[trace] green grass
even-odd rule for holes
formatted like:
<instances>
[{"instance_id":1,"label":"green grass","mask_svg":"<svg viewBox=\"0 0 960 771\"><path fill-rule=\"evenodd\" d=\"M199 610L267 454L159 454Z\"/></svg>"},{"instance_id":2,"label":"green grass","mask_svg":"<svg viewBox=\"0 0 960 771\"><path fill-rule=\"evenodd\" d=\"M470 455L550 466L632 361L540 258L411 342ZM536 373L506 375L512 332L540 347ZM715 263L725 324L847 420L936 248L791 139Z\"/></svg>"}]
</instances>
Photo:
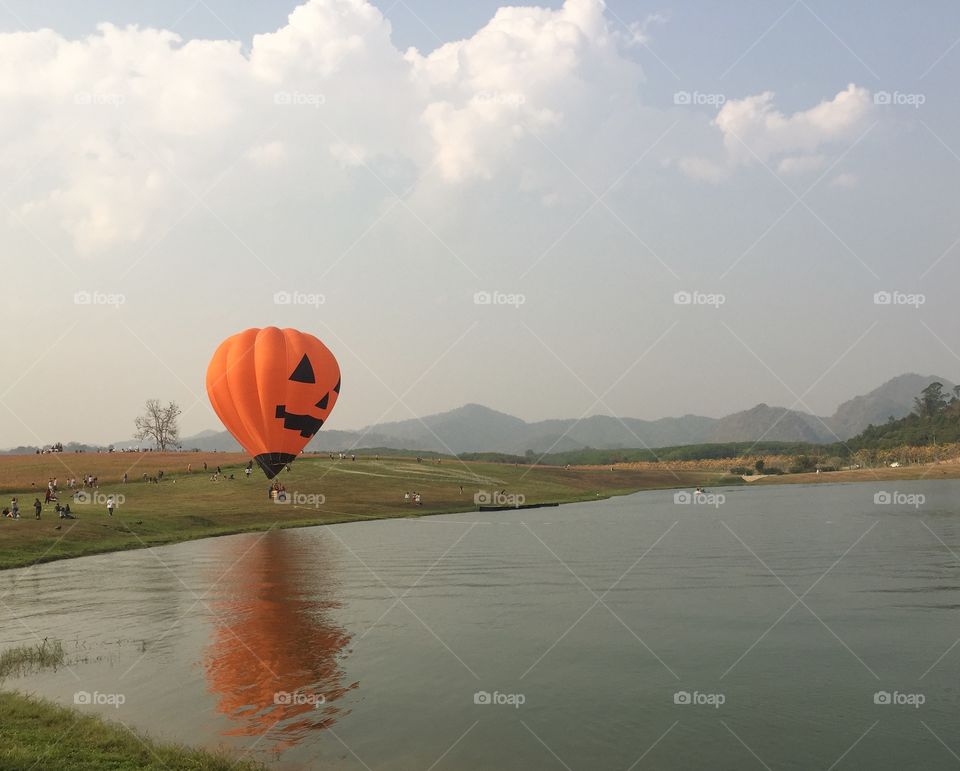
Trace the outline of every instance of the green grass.
<instances>
[{"instance_id":1,"label":"green grass","mask_svg":"<svg viewBox=\"0 0 960 771\"><path fill-rule=\"evenodd\" d=\"M235 758L225 753L214 753L156 742L125 727L45 701L10 692L0 692L0 767L5 771L23 771L45 769L70 769L74 771L160 771L165 768L171 771L265 771L265 766Z\"/></svg>"},{"instance_id":2,"label":"green grass","mask_svg":"<svg viewBox=\"0 0 960 771\"><path fill-rule=\"evenodd\" d=\"M475 510L474 494L481 490L522 494L528 503L586 501L647 489L716 484L721 475L703 472L659 470L619 471L517 466L505 464L429 460L419 464L410 458L358 457L356 461L330 460L327 456L301 458L279 477L291 494L325 496L322 506L295 501L281 506L268 499L268 482L258 469L248 481L242 473L243 465L222 466L226 475L233 474L236 479L212 482L209 473L185 471L189 453L167 462L164 481L159 484L144 483L136 474L146 462L135 468L128 483L100 483L99 495L122 494L127 500L108 518L104 502L70 505L77 520L58 520L51 504L45 505L40 522L34 519L31 505L37 488L59 471L62 502L70 499L61 482L66 474L58 457L34 456L0 458L0 479L18 479L19 488L6 486L6 496L20 496L21 520L0 519L0 569L98 553L138 548L213 536L277 528L298 527L370 519L417 516ZM421 493L422 507L403 502L404 491ZM114 455L112 477L117 481L123 474ZM30 463L30 477L17 470L16 463ZM90 462L78 455L63 458L70 463ZM49 470L35 466L39 462L49 463ZM137 456L118 459L133 464Z\"/></svg>"},{"instance_id":3,"label":"green grass","mask_svg":"<svg viewBox=\"0 0 960 771\"><path fill-rule=\"evenodd\" d=\"M0 770L9 771L35 769L191 769L197 771L226 771L233 768L242 771L262 771L265 766L246 762L223 753L212 753L184 748L178 745L160 744L136 733L120 724L114 724L97 717L13 692L0 692ZM41 644L11 648L0 653L0 680L10 675L23 675L45 668L55 668L64 665L64 652L61 642L44 640Z\"/></svg>"},{"instance_id":4,"label":"green grass","mask_svg":"<svg viewBox=\"0 0 960 771\"><path fill-rule=\"evenodd\" d=\"M0 653L0 682L10 675L19 676L38 669L49 668L55 668L62 665L64 661L64 653L62 644L59 640L49 641L45 638L42 643L30 646L26 645L9 649Z\"/></svg>"}]
</instances>

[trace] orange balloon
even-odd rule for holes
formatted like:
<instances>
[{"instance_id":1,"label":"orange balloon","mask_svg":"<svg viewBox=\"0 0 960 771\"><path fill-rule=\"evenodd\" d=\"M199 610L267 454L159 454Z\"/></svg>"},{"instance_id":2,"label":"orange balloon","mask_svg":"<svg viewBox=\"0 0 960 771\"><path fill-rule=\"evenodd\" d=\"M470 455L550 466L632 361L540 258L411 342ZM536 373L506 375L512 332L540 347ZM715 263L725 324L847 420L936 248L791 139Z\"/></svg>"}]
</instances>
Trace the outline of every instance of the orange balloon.
<instances>
[{"instance_id":1,"label":"orange balloon","mask_svg":"<svg viewBox=\"0 0 960 771\"><path fill-rule=\"evenodd\" d=\"M215 411L227 429L257 462L268 478L272 478L297 456L325 422L337 401L340 389L340 369L334 355L318 338L294 329L250 328L226 339L215 352L208 367L206 381L208 396Z\"/></svg>"}]
</instances>

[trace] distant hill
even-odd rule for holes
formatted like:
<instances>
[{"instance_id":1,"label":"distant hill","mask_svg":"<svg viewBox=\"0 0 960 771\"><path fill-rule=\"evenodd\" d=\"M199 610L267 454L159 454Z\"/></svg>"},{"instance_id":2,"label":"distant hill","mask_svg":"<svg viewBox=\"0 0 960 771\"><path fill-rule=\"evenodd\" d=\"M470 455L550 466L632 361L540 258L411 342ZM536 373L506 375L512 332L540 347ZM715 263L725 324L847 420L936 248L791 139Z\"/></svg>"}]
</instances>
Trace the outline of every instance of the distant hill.
<instances>
[{"instance_id":1,"label":"distant hill","mask_svg":"<svg viewBox=\"0 0 960 771\"><path fill-rule=\"evenodd\" d=\"M904 446L917 447L960 443L960 400L953 392L953 386L947 388L945 383L936 378L944 387L935 387L918 395L916 409L903 417L873 424L857 436L850 439L849 445L851 449L885 450Z\"/></svg>"},{"instance_id":2,"label":"distant hill","mask_svg":"<svg viewBox=\"0 0 960 771\"><path fill-rule=\"evenodd\" d=\"M819 418L808 413L764 404L720 418L691 415L645 420L598 415L578 420L572 418L552 419L529 423L519 418L474 403L456 409L423 417L374 425L358 431L321 430L306 448L313 451L332 451L360 448L466 453L497 452L521 456L527 452L568 452L591 448L600 449L655 448L697 444L754 441L828 443L858 435L870 425L886 423L890 417L901 418L911 412L914 397L930 383L938 379L949 391L954 385L944 378L911 374L897 376L867 394L857 396L841 404L833 416ZM206 431L181 439L184 449L239 451L239 445L226 431ZM137 441L129 440L117 443L117 447L138 447ZM20 452L31 452L34 448L16 448Z\"/></svg>"},{"instance_id":3,"label":"distant hill","mask_svg":"<svg viewBox=\"0 0 960 771\"><path fill-rule=\"evenodd\" d=\"M309 451L334 451L351 447L374 447L460 453L497 452L521 456L529 450L536 452L568 452L591 448L599 449L654 448L709 443L723 443L751 441L825 443L848 439L862 432L869 424L885 423L891 415L899 418L911 412L914 397L929 383L939 379L949 390L953 385L946 379L907 373L892 379L869 393L843 402L832 417L818 417L805 412L762 404L721 418L689 415L651 420L594 415L578 421L571 418L528 422L481 405L469 404L452 410L423 417L369 426L359 431L321 431L308 446ZM226 433L204 437L195 445L201 449L228 449L236 446ZM184 440L184 447L193 447L190 438Z\"/></svg>"},{"instance_id":4,"label":"distant hill","mask_svg":"<svg viewBox=\"0 0 960 771\"><path fill-rule=\"evenodd\" d=\"M867 394L855 397L841 404L828 422L833 430L843 439L849 438L859 434L870 425L880 425L888 422L890 418L899 419L909 414L913 407L913 399L932 382L942 382L947 392L952 391L954 384L943 378L935 376L923 376L911 373L895 377Z\"/></svg>"},{"instance_id":5,"label":"distant hill","mask_svg":"<svg viewBox=\"0 0 960 771\"><path fill-rule=\"evenodd\" d=\"M819 443L835 441L836 437L827 427L826 421L805 413L761 404L751 409L730 415L716 421L710 430L708 442L739 442L760 440Z\"/></svg>"}]
</instances>

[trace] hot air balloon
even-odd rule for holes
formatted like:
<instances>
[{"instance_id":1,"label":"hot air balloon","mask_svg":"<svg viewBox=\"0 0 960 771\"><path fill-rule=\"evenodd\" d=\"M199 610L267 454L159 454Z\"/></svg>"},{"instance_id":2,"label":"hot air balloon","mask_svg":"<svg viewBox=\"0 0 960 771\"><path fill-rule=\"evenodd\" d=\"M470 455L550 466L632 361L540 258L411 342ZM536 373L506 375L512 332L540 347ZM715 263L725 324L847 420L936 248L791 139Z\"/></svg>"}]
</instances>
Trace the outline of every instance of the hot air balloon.
<instances>
[{"instance_id":1,"label":"hot air balloon","mask_svg":"<svg viewBox=\"0 0 960 771\"><path fill-rule=\"evenodd\" d=\"M294 459L325 422L337 401L341 385L339 365L330 350L316 337L294 329L252 328L227 338L214 353L207 370L206 387L213 408L225 426L247 452L253 456L268 478L272 478Z\"/></svg>"}]
</instances>

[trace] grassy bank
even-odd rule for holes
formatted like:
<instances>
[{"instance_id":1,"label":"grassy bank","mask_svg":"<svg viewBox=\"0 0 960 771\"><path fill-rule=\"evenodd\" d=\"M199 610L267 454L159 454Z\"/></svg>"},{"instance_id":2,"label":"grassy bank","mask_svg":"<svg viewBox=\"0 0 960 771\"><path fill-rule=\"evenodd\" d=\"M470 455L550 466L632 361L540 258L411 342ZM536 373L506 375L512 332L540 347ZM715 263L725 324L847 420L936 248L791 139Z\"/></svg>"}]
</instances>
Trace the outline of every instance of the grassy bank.
<instances>
[{"instance_id":1,"label":"grassy bank","mask_svg":"<svg viewBox=\"0 0 960 771\"><path fill-rule=\"evenodd\" d=\"M127 728L75 710L13 692L0 692L0 767L6 771L25 771L41 769L70 769L74 771L140 771L144 769L152 771L229 771L264 771L266 767L227 755L156 742Z\"/></svg>"},{"instance_id":2,"label":"grassy bank","mask_svg":"<svg viewBox=\"0 0 960 771\"><path fill-rule=\"evenodd\" d=\"M247 459L239 454L64 454L0 457L0 492L4 506L14 494L19 498L21 520L0 519L0 568L11 568L59 559L249 531L397 517L406 517L475 510L475 494L501 492L522 496L525 503L585 501L648 489L718 484L724 475L703 471L576 469L441 460L418 462L412 458L358 456L356 460L332 460L327 456L300 458L278 478L287 487L289 501L281 506L268 499L268 483L258 469L248 480L242 471ZM42 499L48 478L56 476L61 488L61 502L70 502L76 520L58 520L51 503L44 506L40 521L35 521L32 505L35 497ZM90 503L73 502L64 481L72 475L79 479L86 474L98 475L100 485ZM108 517L105 502L108 495L124 496L113 517ZM420 492L422 506L403 501L405 492ZM163 469L163 480L157 484L142 481L142 473L157 477ZM224 473L217 482L210 478L219 463ZM130 481L120 483L125 471Z\"/></svg>"},{"instance_id":3,"label":"grassy bank","mask_svg":"<svg viewBox=\"0 0 960 771\"><path fill-rule=\"evenodd\" d=\"M6 771L45 769L156 769L214 771L237 769L241 771L262 771L264 766L223 754L189 749L176 745L162 744L140 735L121 724L114 724L97 717L11 691L0 691L0 767ZM23 676L44 669L54 669L64 665L64 652L61 642L44 640L41 644L16 647L0 652L0 683L6 684L9 677Z\"/></svg>"}]
</instances>

